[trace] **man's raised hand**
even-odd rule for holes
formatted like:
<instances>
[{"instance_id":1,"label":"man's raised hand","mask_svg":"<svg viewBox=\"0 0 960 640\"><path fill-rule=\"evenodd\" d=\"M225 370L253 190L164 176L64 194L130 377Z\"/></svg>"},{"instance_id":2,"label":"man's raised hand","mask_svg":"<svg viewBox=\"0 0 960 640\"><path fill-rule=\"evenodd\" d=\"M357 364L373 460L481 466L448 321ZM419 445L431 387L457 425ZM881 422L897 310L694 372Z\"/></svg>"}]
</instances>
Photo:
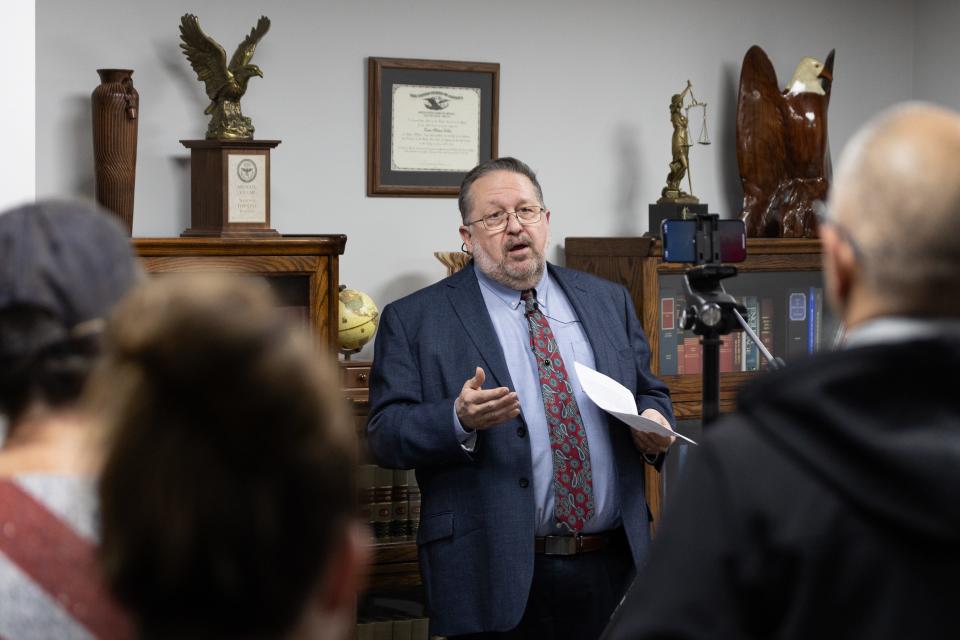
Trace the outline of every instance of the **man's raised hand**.
<instances>
[{"instance_id":1,"label":"man's raised hand","mask_svg":"<svg viewBox=\"0 0 960 640\"><path fill-rule=\"evenodd\" d=\"M463 427L470 430L484 430L502 423L520 414L520 405L518 395L506 387L484 390L482 386L485 379L485 374L483 368L477 367L474 376L465 382L455 402L455 410L458 418Z\"/></svg>"}]
</instances>

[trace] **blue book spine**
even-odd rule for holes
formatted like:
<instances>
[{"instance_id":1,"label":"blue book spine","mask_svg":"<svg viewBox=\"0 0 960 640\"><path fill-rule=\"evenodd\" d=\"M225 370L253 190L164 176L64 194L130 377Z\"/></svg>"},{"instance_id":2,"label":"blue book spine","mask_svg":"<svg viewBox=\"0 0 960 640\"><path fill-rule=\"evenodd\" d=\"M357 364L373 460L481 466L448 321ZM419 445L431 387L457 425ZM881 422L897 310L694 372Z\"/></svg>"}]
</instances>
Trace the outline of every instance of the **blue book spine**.
<instances>
[{"instance_id":1,"label":"blue book spine","mask_svg":"<svg viewBox=\"0 0 960 640\"><path fill-rule=\"evenodd\" d=\"M788 290L787 295L787 334L785 343L786 361L789 365L794 357L801 357L807 353L808 327L808 307L806 291Z\"/></svg>"},{"instance_id":2,"label":"blue book spine","mask_svg":"<svg viewBox=\"0 0 960 640\"><path fill-rule=\"evenodd\" d=\"M759 368L759 351L757 346L745 332L742 336L744 347L744 354L743 371L757 371ZM747 316L746 318L748 326L758 335L760 330L759 323L759 300L757 296L744 296L744 305L747 310Z\"/></svg>"},{"instance_id":3,"label":"blue book spine","mask_svg":"<svg viewBox=\"0 0 960 640\"><path fill-rule=\"evenodd\" d=\"M810 286L808 294L808 313L807 317L808 337L808 353L813 354L816 350L816 329L815 324L816 312L815 295L816 287Z\"/></svg>"},{"instance_id":4,"label":"blue book spine","mask_svg":"<svg viewBox=\"0 0 960 640\"><path fill-rule=\"evenodd\" d=\"M818 286L815 290L815 308L816 314L814 318L815 328L815 348L818 352L824 348L822 326L823 322L823 289Z\"/></svg>"}]
</instances>

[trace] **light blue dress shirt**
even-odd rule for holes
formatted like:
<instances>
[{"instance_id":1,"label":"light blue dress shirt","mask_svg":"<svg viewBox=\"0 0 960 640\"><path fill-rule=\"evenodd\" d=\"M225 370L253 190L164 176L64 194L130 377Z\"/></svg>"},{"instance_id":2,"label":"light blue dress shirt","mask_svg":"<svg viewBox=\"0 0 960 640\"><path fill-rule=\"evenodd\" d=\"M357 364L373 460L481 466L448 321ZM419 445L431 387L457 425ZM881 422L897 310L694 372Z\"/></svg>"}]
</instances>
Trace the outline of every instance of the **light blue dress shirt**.
<instances>
[{"instance_id":1,"label":"light blue dress shirt","mask_svg":"<svg viewBox=\"0 0 960 640\"><path fill-rule=\"evenodd\" d=\"M531 446L533 469L533 484L536 506L537 535L569 534L569 530L556 524L554 516L553 462L545 413L540 387L538 367L530 343L529 329L519 292L494 281L475 269L485 304L498 338L515 390L518 395ZM582 533L596 533L616 528L621 524L616 470L606 418L602 412L585 394L576 375L574 361L595 369L594 354L580 322L563 291L549 276L547 270L535 288L539 308L547 318L558 344L586 430L591 463L595 506L594 515L585 525ZM477 434L464 430L454 411L454 427L464 448L470 451L474 450Z\"/></svg>"}]
</instances>

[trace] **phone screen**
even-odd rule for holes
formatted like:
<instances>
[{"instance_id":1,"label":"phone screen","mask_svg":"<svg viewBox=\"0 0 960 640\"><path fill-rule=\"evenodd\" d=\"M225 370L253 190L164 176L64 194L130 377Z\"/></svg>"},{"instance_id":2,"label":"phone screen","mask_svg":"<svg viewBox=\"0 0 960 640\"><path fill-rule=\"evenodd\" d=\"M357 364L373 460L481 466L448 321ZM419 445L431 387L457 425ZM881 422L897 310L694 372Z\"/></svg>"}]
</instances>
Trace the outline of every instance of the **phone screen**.
<instances>
[{"instance_id":1,"label":"phone screen","mask_svg":"<svg viewBox=\"0 0 960 640\"><path fill-rule=\"evenodd\" d=\"M663 221L661 232L663 247L664 261L671 262L692 263L696 262L696 220L667 219Z\"/></svg>"},{"instance_id":2,"label":"phone screen","mask_svg":"<svg viewBox=\"0 0 960 640\"><path fill-rule=\"evenodd\" d=\"M668 262L697 263L698 252L710 249L697 246L697 220L668 219L663 221L661 229L664 251L664 260ZM718 220L718 232L720 248L720 261L725 263L740 262L746 260L746 244L745 227L743 221L738 219Z\"/></svg>"},{"instance_id":3,"label":"phone screen","mask_svg":"<svg viewBox=\"0 0 960 640\"><path fill-rule=\"evenodd\" d=\"M746 259L746 242L745 225L743 221L739 219L719 220L720 256L721 262L727 263L742 262Z\"/></svg>"}]
</instances>

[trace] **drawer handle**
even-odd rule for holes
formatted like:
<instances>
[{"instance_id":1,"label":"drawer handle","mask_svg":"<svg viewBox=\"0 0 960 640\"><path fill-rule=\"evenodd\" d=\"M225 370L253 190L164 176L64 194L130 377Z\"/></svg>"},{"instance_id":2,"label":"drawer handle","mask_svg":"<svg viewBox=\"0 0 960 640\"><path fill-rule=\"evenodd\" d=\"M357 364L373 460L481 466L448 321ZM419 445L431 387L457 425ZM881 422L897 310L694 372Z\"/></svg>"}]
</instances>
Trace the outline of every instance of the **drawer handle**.
<instances>
[{"instance_id":1,"label":"drawer handle","mask_svg":"<svg viewBox=\"0 0 960 640\"><path fill-rule=\"evenodd\" d=\"M367 381L368 375L366 372L362 372L357 374L357 380L362 383L368 382Z\"/></svg>"}]
</instances>

